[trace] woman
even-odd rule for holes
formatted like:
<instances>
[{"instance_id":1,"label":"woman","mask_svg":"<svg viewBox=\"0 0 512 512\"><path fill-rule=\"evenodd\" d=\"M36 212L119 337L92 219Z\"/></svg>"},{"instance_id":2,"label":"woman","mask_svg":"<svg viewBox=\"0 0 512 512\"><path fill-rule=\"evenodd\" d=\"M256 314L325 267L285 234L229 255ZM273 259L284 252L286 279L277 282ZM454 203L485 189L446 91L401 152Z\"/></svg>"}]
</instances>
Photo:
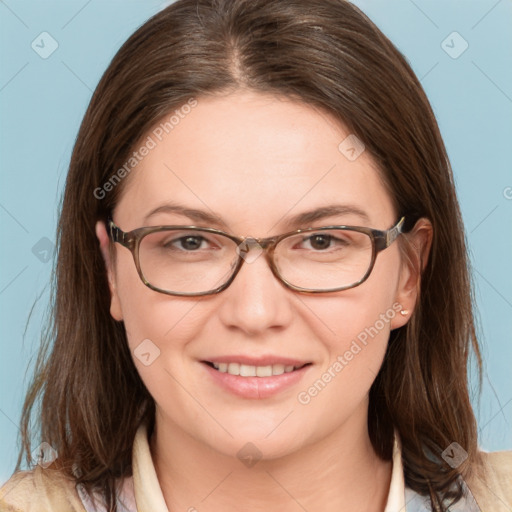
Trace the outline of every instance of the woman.
<instances>
[{"instance_id":1,"label":"woman","mask_svg":"<svg viewBox=\"0 0 512 512\"><path fill-rule=\"evenodd\" d=\"M24 452L31 461L29 420L34 404L41 399L41 448L33 471L16 473L1 491L2 510L134 510L167 511L296 510L353 511L443 510L511 510L512 454L479 452L476 426L468 395L467 362L472 349L479 360L462 223L447 155L429 103L409 65L387 38L356 8L346 1L179 0L144 24L120 49L97 87L81 127L71 161L60 220L53 329L41 351L36 377L26 399L22 426Z\"/></svg>"}]
</instances>

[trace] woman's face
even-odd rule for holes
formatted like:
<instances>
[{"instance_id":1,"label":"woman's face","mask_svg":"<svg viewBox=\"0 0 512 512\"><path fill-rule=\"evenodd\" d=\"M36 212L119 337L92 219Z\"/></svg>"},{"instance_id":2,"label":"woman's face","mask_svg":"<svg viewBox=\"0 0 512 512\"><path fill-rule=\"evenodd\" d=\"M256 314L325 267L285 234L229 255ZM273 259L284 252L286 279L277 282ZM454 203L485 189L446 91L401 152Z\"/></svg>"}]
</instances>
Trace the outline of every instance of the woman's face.
<instances>
[{"instance_id":1,"label":"woman's face","mask_svg":"<svg viewBox=\"0 0 512 512\"><path fill-rule=\"evenodd\" d=\"M134 362L157 407L157 420L166 428L187 433L191 438L224 454L234 455L250 441L265 457L272 458L291 453L342 431L360 431L366 424L369 390L382 364L390 331L408 321L398 310L414 308L415 291L409 271L402 263L397 242L378 255L372 274L358 287L335 293L301 294L284 287L273 275L264 257L248 258L230 286L219 294L200 297L175 297L153 291L141 282L129 250L116 243L115 264L109 269L113 317L124 322ZM240 236L268 237L299 228L333 225L356 225L388 230L397 220L397 213L367 150L358 155L341 143L350 134L327 116L304 104L250 92L239 92L225 97L197 98L197 104L166 133L161 127L148 133L156 143L133 169L113 216L115 223L124 231L152 225L195 225L223 229ZM237 377L217 370L207 363L241 363L258 367L274 365L273 373L280 373L280 364L305 367L273 377ZM292 228L289 222L293 217L328 205L339 205L363 211L366 217L354 212L331 215ZM223 225L160 207L171 204L217 216ZM104 252L108 243L102 224L96 228ZM263 376L269 369L258 370Z\"/></svg>"}]
</instances>

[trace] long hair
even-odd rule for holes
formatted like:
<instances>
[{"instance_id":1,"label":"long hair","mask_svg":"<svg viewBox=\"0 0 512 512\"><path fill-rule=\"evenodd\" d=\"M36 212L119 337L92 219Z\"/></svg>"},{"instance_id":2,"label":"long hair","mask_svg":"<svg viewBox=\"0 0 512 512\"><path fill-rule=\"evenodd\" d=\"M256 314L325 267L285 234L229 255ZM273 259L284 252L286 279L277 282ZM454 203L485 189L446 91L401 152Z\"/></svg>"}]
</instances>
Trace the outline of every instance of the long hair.
<instances>
[{"instance_id":1,"label":"long hair","mask_svg":"<svg viewBox=\"0 0 512 512\"><path fill-rule=\"evenodd\" d=\"M145 420L153 428L155 406L132 361L123 324L109 315L110 296L104 263L95 234L95 222L105 220L118 201L124 185L120 170L151 127L179 108L206 95L225 94L241 88L287 97L329 112L361 140L379 166L397 212L428 218L434 227L430 257L421 277L420 295L412 317L405 326L392 331L383 365L370 391L368 430L374 449L381 458L390 460L394 427L401 437L406 485L431 499L434 510L444 510L443 500L461 498L458 482L478 460L476 424L468 392L468 362L472 349L481 368L473 314L473 300L463 226L449 160L432 110L420 83L401 53L359 9L345 0L179 0L144 23L119 49L97 86L79 130L69 168L58 227L58 252L52 298L52 320L43 340L32 383L26 397L21 424L22 445L16 469L24 457L29 461L33 431L58 451L60 469L90 490L100 489L111 511L115 509L115 480L131 473L131 449L137 427ZM461 466L452 469L440 455L455 440L469 455Z\"/></svg>"}]
</instances>

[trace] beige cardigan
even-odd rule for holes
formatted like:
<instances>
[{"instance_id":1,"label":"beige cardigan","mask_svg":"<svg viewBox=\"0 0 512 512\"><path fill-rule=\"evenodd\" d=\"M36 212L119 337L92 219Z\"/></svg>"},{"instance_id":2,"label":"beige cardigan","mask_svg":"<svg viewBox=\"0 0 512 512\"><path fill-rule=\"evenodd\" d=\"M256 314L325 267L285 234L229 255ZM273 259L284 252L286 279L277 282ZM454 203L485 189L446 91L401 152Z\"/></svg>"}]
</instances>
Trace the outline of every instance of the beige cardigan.
<instances>
[{"instance_id":1,"label":"beige cardigan","mask_svg":"<svg viewBox=\"0 0 512 512\"><path fill-rule=\"evenodd\" d=\"M37 466L34 470L15 473L0 490L0 512L87 512L73 481L61 474L58 470L46 469ZM486 481L475 475L467 484L478 505L471 505L469 501L459 504L456 510L490 512L512 512L512 451L482 453L484 464L482 470L487 476ZM168 512L152 460L145 425L139 428L135 437L133 449L133 489L136 508L132 512ZM399 436L395 435L392 478L385 512L406 512L426 509L418 507L416 500L408 499L406 504L404 480Z\"/></svg>"}]
</instances>

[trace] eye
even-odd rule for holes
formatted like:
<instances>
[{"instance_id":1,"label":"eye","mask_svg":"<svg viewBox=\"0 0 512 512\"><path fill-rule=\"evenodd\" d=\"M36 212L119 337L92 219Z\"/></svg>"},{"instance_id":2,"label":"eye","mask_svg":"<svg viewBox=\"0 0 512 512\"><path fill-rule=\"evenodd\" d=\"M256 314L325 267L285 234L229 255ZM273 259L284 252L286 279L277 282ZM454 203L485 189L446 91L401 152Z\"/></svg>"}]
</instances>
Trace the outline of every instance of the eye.
<instances>
[{"instance_id":1,"label":"eye","mask_svg":"<svg viewBox=\"0 0 512 512\"><path fill-rule=\"evenodd\" d=\"M341 248L349 245L349 241L329 234L317 233L304 238L303 240L306 250L310 248L316 251L321 251L335 247Z\"/></svg>"},{"instance_id":2,"label":"eye","mask_svg":"<svg viewBox=\"0 0 512 512\"><path fill-rule=\"evenodd\" d=\"M206 248L202 243L208 244L208 240L204 237L199 235L186 235L166 241L162 244L165 248L171 249L175 249L187 251L195 251L202 248Z\"/></svg>"},{"instance_id":3,"label":"eye","mask_svg":"<svg viewBox=\"0 0 512 512\"><path fill-rule=\"evenodd\" d=\"M332 237L329 235L319 234L317 234L312 236L307 239L309 242L312 248L316 250L320 250L325 249L329 247L332 241Z\"/></svg>"}]
</instances>

